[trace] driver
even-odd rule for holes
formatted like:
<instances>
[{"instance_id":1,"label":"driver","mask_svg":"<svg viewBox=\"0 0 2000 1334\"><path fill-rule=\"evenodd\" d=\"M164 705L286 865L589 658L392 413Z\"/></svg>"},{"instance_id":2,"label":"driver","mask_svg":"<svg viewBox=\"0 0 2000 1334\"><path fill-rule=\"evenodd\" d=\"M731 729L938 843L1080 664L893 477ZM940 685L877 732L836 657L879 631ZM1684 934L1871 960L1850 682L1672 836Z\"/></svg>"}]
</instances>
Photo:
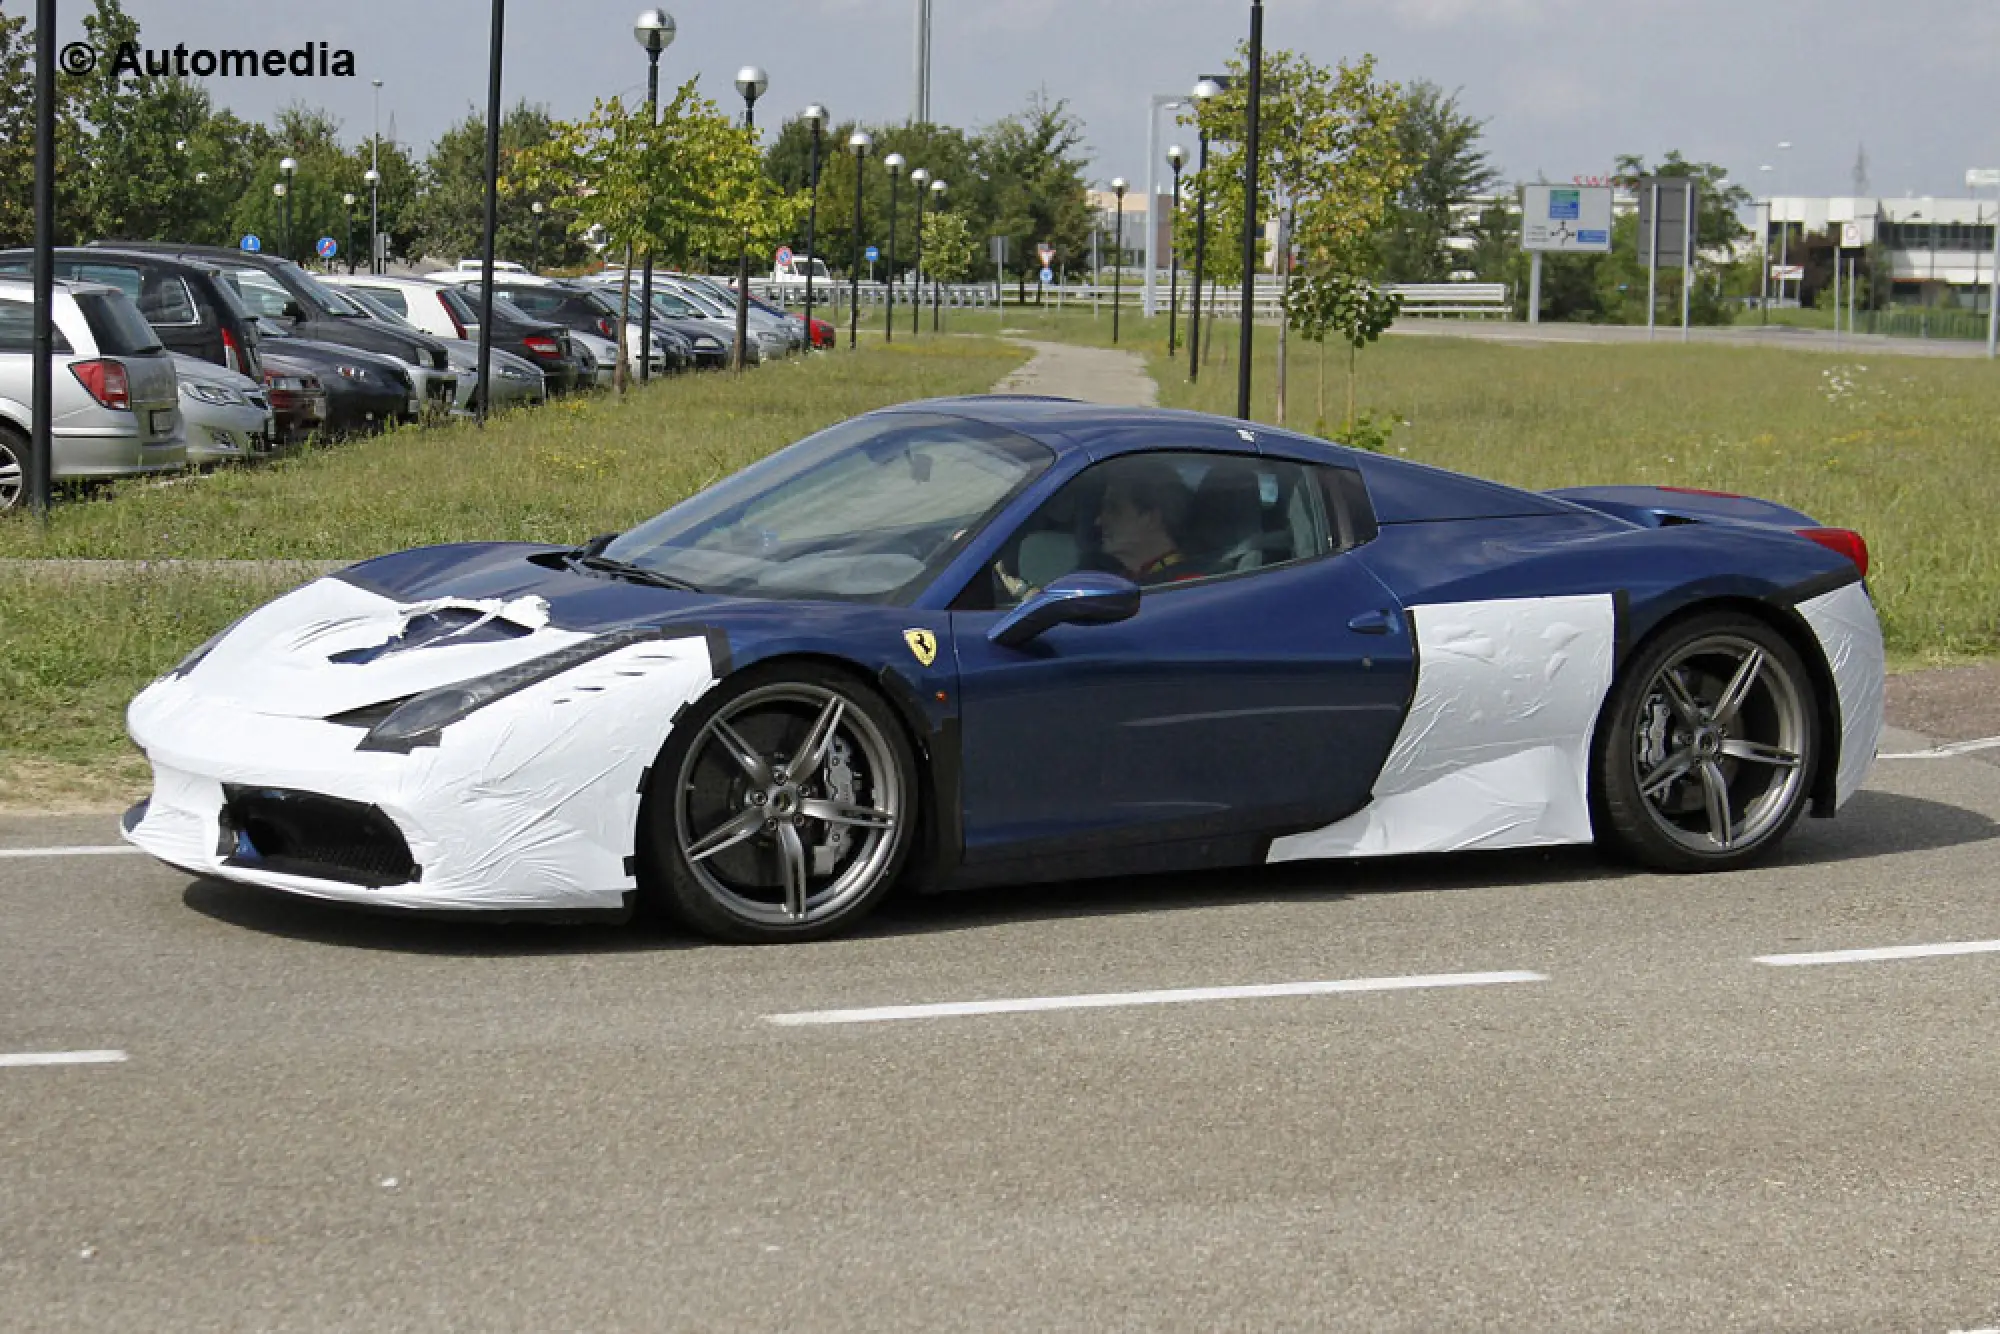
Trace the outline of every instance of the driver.
<instances>
[{"instance_id":1,"label":"driver","mask_svg":"<svg viewBox=\"0 0 2000 1334\"><path fill-rule=\"evenodd\" d=\"M1178 536L1186 526L1192 498L1176 470L1164 461L1143 458L1112 465L1096 523L1104 552L1118 564L1122 573L1144 587L1198 578L1200 573L1184 560Z\"/></svg>"}]
</instances>

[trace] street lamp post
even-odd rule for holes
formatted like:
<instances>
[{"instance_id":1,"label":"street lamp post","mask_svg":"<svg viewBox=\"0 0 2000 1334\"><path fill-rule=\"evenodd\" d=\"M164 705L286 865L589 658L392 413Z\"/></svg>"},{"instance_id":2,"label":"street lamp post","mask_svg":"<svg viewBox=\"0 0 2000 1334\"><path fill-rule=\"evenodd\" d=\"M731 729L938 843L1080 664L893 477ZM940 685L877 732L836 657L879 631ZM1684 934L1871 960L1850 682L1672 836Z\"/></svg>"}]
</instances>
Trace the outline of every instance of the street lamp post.
<instances>
[{"instance_id":1,"label":"street lamp post","mask_svg":"<svg viewBox=\"0 0 2000 1334\"><path fill-rule=\"evenodd\" d=\"M848 138L848 147L855 159L855 184L853 238L853 251L850 269L850 351L858 346L858 287L860 267L862 263L862 229L863 163L873 146L873 138L865 131L857 129Z\"/></svg>"},{"instance_id":2,"label":"street lamp post","mask_svg":"<svg viewBox=\"0 0 2000 1334\"><path fill-rule=\"evenodd\" d=\"M294 258L292 250L290 188L297 166L296 160L288 156L280 160L279 168L285 179L274 190L274 194L280 199L282 216L281 231L282 252L285 258Z\"/></svg>"},{"instance_id":3,"label":"street lamp post","mask_svg":"<svg viewBox=\"0 0 2000 1334\"><path fill-rule=\"evenodd\" d=\"M1207 174L1209 139L1206 126L1200 122L1200 117L1209 102L1221 92L1220 84L1205 78L1195 86L1192 96L1195 103L1198 127L1198 171L1195 268L1193 274L1189 346L1190 350L1190 383L1198 381L1202 314L1201 309L1205 259L1206 229Z\"/></svg>"},{"instance_id":4,"label":"street lamp post","mask_svg":"<svg viewBox=\"0 0 2000 1334\"><path fill-rule=\"evenodd\" d=\"M885 342L893 342L896 247L896 231L900 175L907 161L901 153L891 152L882 161L891 181L887 262L886 271L888 277L885 300ZM913 289L913 308L919 301ZM919 213L921 213L921 191L919 191Z\"/></svg>"},{"instance_id":5,"label":"street lamp post","mask_svg":"<svg viewBox=\"0 0 2000 1334\"><path fill-rule=\"evenodd\" d=\"M915 248L916 263L913 267L912 300L912 337L918 336L920 330L919 323L922 305L923 224L927 186L932 177L926 168L918 167L910 173L916 197L917 221Z\"/></svg>"},{"instance_id":6,"label":"street lamp post","mask_svg":"<svg viewBox=\"0 0 2000 1334\"><path fill-rule=\"evenodd\" d=\"M379 241L379 221L377 187L380 180L379 161L380 124L379 99L383 82L380 78L371 80L373 88L373 126L371 138L371 166L363 176L370 189L370 225L371 253L369 271L372 275L382 272Z\"/></svg>"},{"instance_id":7,"label":"street lamp post","mask_svg":"<svg viewBox=\"0 0 2000 1334\"><path fill-rule=\"evenodd\" d=\"M1247 103L1247 131L1242 248L1242 273L1237 416L1247 421L1250 417L1255 305L1257 215L1259 192L1263 9L1263 0L1253 0L1250 21Z\"/></svg>"},{"instance_id":8,"label":"street lamp post","mask_svg":"<svg viewBox=\"0 0 2000 1334\"><path fill-rule=\"evenodd\" d=\"M658 71L660 56L675 41L677 26L672 16L662 9L645 10L635 19L633 31L635 40L648 54L647 102L649 131L657 121ZM641 325L638 355L639 374L642 382L650 379L652 322L653 254L648 246L641 286ZM620 312L620 356L630 310Z\"/></svg>"},{"instance_id":9,"label":"street lamp post","mask_svg":"<svg viewBox=\"0 0 2000 1334\"><path fill-rule=\"evenodd\" d=\"M343 202L346 213L346 249L348 274L352 275L354 271L353 241L354 221L354 206L357 201L357 196L350 192L343 194Z\"/></svg>"},{"instance_id":10,"label":"street lamp post","mask_svg":"<svg viewBox=\"0 0 2000 1334\"><path fill-rule=\"evenodd\" d=\"M739 264L736 321L737 344L736 368L739 373L747 368L749 277L748 238L747 231L739 237ZM754 131L754 105L768 88L768 76L762 68L752 65L739 68L734 85L745 101L744 124L746 129Z\"/></svg>"},{"instance_id":11,"label":"street lamp post","mask_svg":"<svg viewBox=\"0 0 2000 1334\"><path fill-rule=\"evenodd\" d=\"M381 178L379 171L371 167L364 175L364 180L368 187L370 199L371 274L379 274L382 270L382 260L379 233L379 214L378 197Z\"/></svg>"},{"instance_id":12,"label":"street lamp post","mask_svg":"<svg viewBox=\"0 0 2000 1334\"><path fill-rule=\"evenodd\" d=\"M541 201L533 201L529 207L535 221L530 270L539 273L540 255L540 248L542 240L542 222L545 208Z\"/></svg>"},{"instance_id":13,"label":"street lamp post","mask_svg":"<svg viewBox=\"0 0 2000 1334\"><path fill-rule=\"evenodd\" d=\"M1158 223L1155 213L1157 203L1156 166L1158 115L1161 110L1179 110L1183 104L1177 95L1153 94L1149 100L1146 158L1146 228L1144 248L1144 279L1142 287L1142 311L1149 319L1157 314L1157 296L1156 291Z\"/></svg>"},{"instance_id":14,"label":"street lamp post","mask_svg":"<svg viewBox=\"0 0 2000 1334\"><path fill-rule=\"evenodd\" d=\"M1172 191L1174 227L1170 230L1170 298L1169 357L1173 356L1177 349L1178 268L1177 226L1181 195L1181 176L1186 152L1177 143L1168 149L1167 157L1173 177Z\"/></svg>"},{"instance_id":15,"label":"street lamp post","mask_svg":"<svg viewBox=\"0 0 2000 1334\"><path fill-rule=\"evenodd\" d=\"M931 280L932 298L933 333L939 332L940 322L939 280L933 271ZM934 179L930 185L930 192L934 199L932 212L935 213L943 207L943 197L949 187L943 179Z\"/></svg>"},{"instance_id":16,"label":"street lamp post","mask_svg":"<svg viewBox=\"0 0 2000 1334\"><path fill-rule=\"evenodd\" d=\"M1114 273L1113 336L1114 346L1120 341L1120 309L1122 298L1122 276L1123 258L1122 241L1123 201L1129 185L1123 177L1113 178L1112 185L1116 203L1116 216L1114 230L1114 247L1112 256Z\"/></svg>"},{"instance_id":17,"label":"street lamp post","mask_svg":"<svg viewBox=\"0 0 2000 1334\"><path fill-rule=\"evenodd\" d=\"M807 271L805 301L806 348L808 355L814 348L812 317L814 298L814 270L816 266L816 226L822 134L829 115L825 107L812 103L803 114L811 126L810 199L806 246L807 254Z\"/></svg>"},{"instance_id":18,"label":"street lamp post","mask_svg":"<svg viewBox=\"0 0 2000 1334\"><path fill-rule=\"evenodd\" d=\"M490 395L483 388L491 384L493 332L494 266L498 216L498 191L504 50L504 0L492 0L491 12L483 177L484 197L480 275L479 322L480 327L474 385L479 386L475 420L482 428L488 413Z\"/></svg>"}]
</instances>

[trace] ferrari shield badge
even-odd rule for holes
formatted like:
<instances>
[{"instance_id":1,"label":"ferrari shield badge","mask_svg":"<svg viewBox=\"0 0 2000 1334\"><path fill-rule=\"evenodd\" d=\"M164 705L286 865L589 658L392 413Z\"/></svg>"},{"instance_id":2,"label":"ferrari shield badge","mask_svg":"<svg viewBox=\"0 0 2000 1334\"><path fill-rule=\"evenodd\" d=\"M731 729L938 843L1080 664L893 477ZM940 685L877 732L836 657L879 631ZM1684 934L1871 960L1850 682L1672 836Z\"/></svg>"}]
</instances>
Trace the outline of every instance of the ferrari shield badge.
<instances>
[{"instance_id":1,"label":"ferrari shield badge","mask_svg":"<svg viewBox=\"0 0 2000 1334\"><path fill-rule=\"evenodd\" d=\"M937 652L937 639L931 631L919 628L912 628L904 631L904 638L912 653L922 666L929 667L935 660Z\"/></svg>"}]
</instances>

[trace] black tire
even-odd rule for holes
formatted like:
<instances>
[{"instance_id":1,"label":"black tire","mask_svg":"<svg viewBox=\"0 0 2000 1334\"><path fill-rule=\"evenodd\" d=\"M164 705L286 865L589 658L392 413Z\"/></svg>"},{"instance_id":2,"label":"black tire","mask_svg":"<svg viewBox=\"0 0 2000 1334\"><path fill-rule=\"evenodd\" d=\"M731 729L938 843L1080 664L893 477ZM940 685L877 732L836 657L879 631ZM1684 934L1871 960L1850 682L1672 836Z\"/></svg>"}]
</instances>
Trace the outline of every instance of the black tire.
<instances>
[{"instance_id":1,"label":"black tire","mask_svg":"<svg viewBox=\"0 0 2000 1334\"><path fill-rule=\"evenodd\" d=\"M0 513L8 512L20 504L25 494L27 465L29 448L27 439L9 425L0 425Z\"/></svg>"},{"instance_id":2,"label":"black tire","mask_svg":"<svg viewBox=\"0 0 2000 1334\"><path fill-rule=\"evenodd\" d=\"M819 663L793 662L753 668L721 684L681 716L655 763L641 813L641 903L711 938L735 943L772 944L820 939L851 929L892 889L917 839L920 811L919 775L911 746L893 709L857 677ZM815 757L805 751L826 731ZM802 775L785 767L809 765Z\"/></svg>"},{"instance_id":3,"label":"black tire","mask_svg":"<svg viewBox=\"0 0 2000 1334\"><path fill-rule=\"evenodd\" d=\"M1639 648L1614 686L1599 719L1593 750L1593 783L1599 843L1650 869L1677 872L1737 870L1773 855L1809 801L1822 743L1814 681L1796 649L1771 625L1747 613L1720 611L1696 615L1668 626ZM1730 709L1731 686L1741 683L1740 697Z\"/></svg>"}]
</instances>

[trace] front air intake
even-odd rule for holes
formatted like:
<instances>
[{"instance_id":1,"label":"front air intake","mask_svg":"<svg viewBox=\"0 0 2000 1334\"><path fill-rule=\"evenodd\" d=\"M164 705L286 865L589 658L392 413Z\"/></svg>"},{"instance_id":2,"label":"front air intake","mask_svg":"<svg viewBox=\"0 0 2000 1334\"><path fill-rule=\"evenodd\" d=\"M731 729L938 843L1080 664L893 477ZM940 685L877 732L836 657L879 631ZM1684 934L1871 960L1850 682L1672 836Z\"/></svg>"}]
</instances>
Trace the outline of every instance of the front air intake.
<instances>
[{"instance_id":1,"label":"front air intake","mask_svg":"<svg viewBox=\"0 0 2000 1334\"><path fill-rule=\"evenodd\" d=\"M376 806L303 791L224 785L225 801L221 816L223 853L228 865L376 888L411 883L421 878L406 841L398 827Z\"/></svg>"}]
</instances>

